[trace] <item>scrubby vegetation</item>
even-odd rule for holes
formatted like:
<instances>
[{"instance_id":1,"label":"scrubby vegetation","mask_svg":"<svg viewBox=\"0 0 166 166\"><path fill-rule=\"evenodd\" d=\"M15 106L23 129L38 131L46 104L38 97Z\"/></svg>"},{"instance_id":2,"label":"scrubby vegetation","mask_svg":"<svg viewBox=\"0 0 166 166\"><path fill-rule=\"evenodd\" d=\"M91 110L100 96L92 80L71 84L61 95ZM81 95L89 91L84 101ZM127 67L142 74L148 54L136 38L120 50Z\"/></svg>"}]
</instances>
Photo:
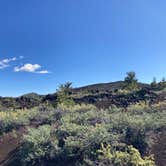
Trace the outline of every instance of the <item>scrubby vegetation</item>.
<instances>
[{"instance_id":1,"label":"scrubby vegetation","mask_svg":"<svg viewBox=\"0 0 166 166\"><path fill-rule=\"evenodd\" d=\"M11 131L13 129L17 129L18 127L28 125L30 122L38 113L37 109L33 109L29 110L25 110L23 111L24 110L8 111L1 111L0 114L0 135L4 133L5 132Z\"/></svg>"},{"instance_id":2,"label":"scrubby vegetation","mask_svg":"<svg viewBox=\"0 0 166 166\"><path fill-rule=\"evenodd\" d=\"M148 86L147 85L138 83L134 72L128 72L124 82L118 82L119 89L116 84L111 84L112 90L106 89L107 85L102 89L96 89L96 87L88 87L80 89L73 89L70 82L60 86L56 94L38 97L36 94L30 94L23 97L27 99L33 97L32 101L38 101L40 105L35 105L30 109L23 108L19 109L9 107L3 110L3 104L0 113L0 147L4 147L2 145L8 137L12 140L17 140L18 145L14 147L12 157L5 165L20 166L28 166L32 165L39 166L123 166L164 166L162 162L159 161L158 154L153 147L156 147L158 138L162 136L161 140L165 139L166 119L165 84L165 79L158 83L154 80L152 84ZM161 143L163 148L160 152L162 156L165 152L163 141ZM3 162L0 154L0 165L3 165Z\"/></svg>"},{"instance_id":3,"label":"scrubby vegetation","mask_svg":"<svg viewBox=\"0 0 166 166\"><path fill-rule=\"evenodd\" d=\"M40 125L28 127L28 131L24 135L22 144L17 153L17 162L21 165L54 165L63 166L70 165L74 166L95 165L102 166L107 165L119 166L123 165L139 166L155 166L153 155L148 153L149 148L153 145L153 142L149 136L149 133L158 133L166 128L166 113L162 106L164 103L150 107L147 105L141 103L128 107L126 112L122 109L114 107L104 110L99 109L92 105L75 105L67 109L59 106L56 110L54 107L41 106L35 109L39 112L33 119Z\"/></svg>"},{"instance_id":4,"label":"scrubby vegetation","mask_svg":"<svg viewBox=\"0 0 166 166\"><path fill-rule=\"evenodd\" d=\"M164 90L166 87L166 82L165 78L161 78L163 79L159 82L157 82L155 77L154 76L152 83L151 82L151 87L152 89L157 91L160 90Z\"/></svg>"},{"instance_id":5,"label":"scrubby vegetation","mask_svg":"<svg viewBox=\"0 0 166 166\"><path fill-rule=\"evenodd\" d=\"M152 156L148 157L142 158L138 150L132 146L127 146L124 151L117 151L111 150L111 146L109 145L104 146L104 144L102 144L101 147L101 149L97 151L102 154L99 156L100 160L102 160L105 165L112 165L117 166L121 165L126 166L132 165L139 166L155 166L155 164L154 160Z\"/></svg>"}]
</instances>

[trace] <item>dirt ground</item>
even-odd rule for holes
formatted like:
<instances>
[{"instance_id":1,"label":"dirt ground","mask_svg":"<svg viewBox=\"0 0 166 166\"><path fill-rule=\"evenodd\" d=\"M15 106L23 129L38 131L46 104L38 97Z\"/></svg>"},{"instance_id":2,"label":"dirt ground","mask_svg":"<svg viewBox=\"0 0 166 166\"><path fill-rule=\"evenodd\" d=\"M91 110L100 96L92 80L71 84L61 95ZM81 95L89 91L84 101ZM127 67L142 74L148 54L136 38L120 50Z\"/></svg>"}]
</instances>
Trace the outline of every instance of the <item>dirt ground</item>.
<instances>
[{"instance_id":1,"label":"dirt ground","mask_svg":"<svg viewBox=\"0 0 166 166\"><path fill-rule=\"evenodd\" d=\"M19 128L16 132L16 130L13 131L3 135L0 139L0 166L3 166L12 159L14 155L17 150L17 149L20 145L22 141L23 134L26 132L26 128L24 127Z\"/></svg>"},{"instance_id":2,"label":"dirt ground","mask_svg":"<svg viewBox=\"0 0 166 166\"><path fill-rule=\"evenodd\" d=\"M155 142L151 149L151 153L154 154L155 161L157 166L166 166L166 131L164 132L160 132L162 133L158 134L157 139L156 137Z\"/></svg>"}]
</instances>

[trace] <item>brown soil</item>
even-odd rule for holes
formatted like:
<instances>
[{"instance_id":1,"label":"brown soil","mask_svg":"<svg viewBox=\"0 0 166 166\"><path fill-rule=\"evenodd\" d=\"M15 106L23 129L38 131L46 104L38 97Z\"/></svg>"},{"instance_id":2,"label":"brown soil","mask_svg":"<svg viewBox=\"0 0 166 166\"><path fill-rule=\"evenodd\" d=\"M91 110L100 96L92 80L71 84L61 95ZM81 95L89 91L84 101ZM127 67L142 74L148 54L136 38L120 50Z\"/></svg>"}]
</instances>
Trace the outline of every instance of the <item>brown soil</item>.
<instances>
[{"instance_id":1,"label":"brown soil","mask_svg":"<svg viewBox=\"0 0 166 166\"><path fill-rule=\"evenodd\" d=\"M27 127L32 127L37 128L40 124L40 122L31 121L30 125L28 126L23 126L18 129L13 131L14 132L9 132L5 134L2 136L0 136L0 166L9 166L11 162L14 158L18 149L22 143L23 137L23 136L27 131ZM13 164L11 165L13 166Z\"/></svg>"},{"instance_id":2,"label":"brown soil","mask_svg":"<svg viewBox=\"0 0 166 166\"><path fill-rule=\"evenodd\" d=\"M2 166L6 165L6 163L12 159L15 153L15 152L20 145L21 143L23 134L26 132L26 128L24 127L19 128L16 132L16 129L14 132L10 132L3 135L0 139L0 166Z\"/></svg>"},{"instance_id":3,"label":"brown soil","mask_svg":"<svg viewBox=\"0 0 166 166\"><path fill-rule=\"evenodd\" d=\"M156 138L155 141L155 142L152 147L151 150L151 154L154 154L155 161L157 166L166 166L166 131L159 133Z\"/></svg>"}]
</instances>

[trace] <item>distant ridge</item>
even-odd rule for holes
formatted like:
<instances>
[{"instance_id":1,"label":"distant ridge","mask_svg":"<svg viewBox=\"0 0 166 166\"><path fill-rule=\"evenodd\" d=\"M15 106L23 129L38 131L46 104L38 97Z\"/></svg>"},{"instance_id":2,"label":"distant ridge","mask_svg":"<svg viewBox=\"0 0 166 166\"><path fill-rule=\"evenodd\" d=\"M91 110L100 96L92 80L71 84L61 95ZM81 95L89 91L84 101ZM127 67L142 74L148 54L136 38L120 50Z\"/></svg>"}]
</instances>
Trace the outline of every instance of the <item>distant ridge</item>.
<instances>
[{"instance_id":1,"label":"distant ridge","mask_svg":"<svg viewBox=\"0 0 166 166\"><path fill-rule=\"evenodd\" d=\"M94 104L95 105L99 107L108 107L113 104L119 106L125 107L127 105L141 101L148 100L153 101L151 102L163 100L165 96L165 94L163 95L159 95L153 92L150 85L145 83L138 83L138 86L142 89L137 92L135 92L128 94L123 93L119 94L118 90L123 88L125 84L124 81L115 81L117 82L102 83L94 84L76 88L71 89L71 96L76 103ZM48 103L52 104L56 103L57 97L57 96L56 92L51 94L44 95L40 95L34 92L32 93L25 94L19 97L0 97L0 110L12 108L18 109L23 108L31 108L37 106L44 103Z\"/></svg>"},{"instance_id":2,"label":"distant ridge","mask_svg":"<svg viewBox=\"0 0 166 166\"><path fill-rule=\"evenodd\" d=\"M124 81L118 81L114 82L104 83L99 83L85 86L72 89L75 91L82 91L86 90L93 91L99 90L97 91L113 91L113 90L122 88L125 84ZM138 83L138 85L142 88L150 88L150 85L145 83Z\"/></svg>"}]
</instances>

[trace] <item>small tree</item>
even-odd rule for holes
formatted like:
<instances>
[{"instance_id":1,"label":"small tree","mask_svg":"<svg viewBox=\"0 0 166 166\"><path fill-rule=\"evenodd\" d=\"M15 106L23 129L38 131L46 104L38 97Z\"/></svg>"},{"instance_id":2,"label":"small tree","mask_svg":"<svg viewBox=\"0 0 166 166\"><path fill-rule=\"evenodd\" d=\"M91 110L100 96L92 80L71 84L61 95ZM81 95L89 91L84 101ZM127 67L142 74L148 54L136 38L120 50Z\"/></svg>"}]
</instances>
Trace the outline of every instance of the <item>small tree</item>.
<instances>
[{"instance_id":1,"label":"small tree","mask_svg":"<svg viewBox=\"0 0 166 166\"><path fill-rule=\"evenodd\" d=\"M162 79L159 84L159 87L162 89L166 88L166 82L165 78L162 78Z\"/></svg>"},{"instance_id":2,"label":"small tree","mask_svg":"<svg viewBox=\"0 0 166 166\"><path fill-rule=\"evenodd\" d=\"M152 83L151 82L151 87L154 89L158 87L157 80L156 82L156 77L154 77Z\"/></svg>"},{"instance_id":3,"label":"small tree","mask_svg":"<svg viewBox=\"0 0 166 166\"><path fill-rule=\"evenodd\" d=\"M68 82L64 84L62 84L60 85L58 90L57 91L57 105L61 104L59 105L69 106L74 105L74 101L73 100L70 96L71 91L72 87L72 85L71 87L72 83Z\"/></svg>"},{"instance_id":4,"label":"small tree","mask_svg":"<svg viewBox=\"0 0 166 166\"><path fill-rule=\"evenodd\" d=\"M123 87L127 90L134 91L132 90L137 90L138 88L138 81L136 77L136 73L134 72L128 72L126 77L125 78L124 83L125 81L125 87Z\"/></svg>"},{"instance_id":5,"label":"small tree","mask_svg":"<svg viewBox=\"0 0 166 166\"><path fill-rule=\"evenodd\" d=\"M60 91L64 91L62 92L69 93L71 91L72 87L72 83L70 82L66 82L65 84L61 84L58 89L57 91L59 92Z\"/></svg>"}]
</instances>

